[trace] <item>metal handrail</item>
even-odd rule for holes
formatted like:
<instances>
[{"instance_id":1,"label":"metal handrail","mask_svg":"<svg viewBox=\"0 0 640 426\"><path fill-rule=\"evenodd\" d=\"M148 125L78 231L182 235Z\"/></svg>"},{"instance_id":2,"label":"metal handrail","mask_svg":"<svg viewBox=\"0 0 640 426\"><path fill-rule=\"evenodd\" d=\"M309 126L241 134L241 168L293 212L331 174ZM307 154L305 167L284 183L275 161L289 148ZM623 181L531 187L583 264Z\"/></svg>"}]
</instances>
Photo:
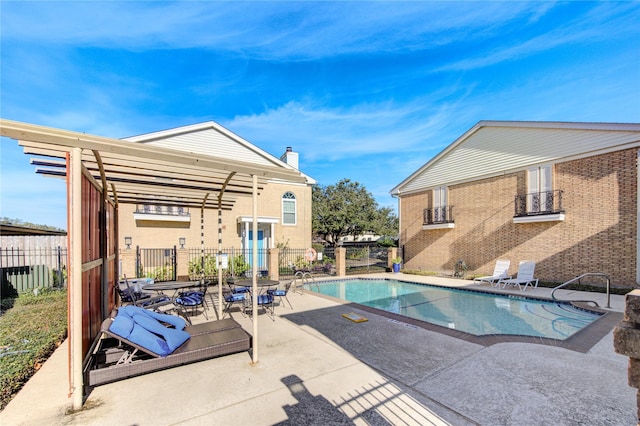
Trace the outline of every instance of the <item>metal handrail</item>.
<instances>
[{"instance_id":1,"label":"metal handrail","mask_svg":"<svg viewBox=\"0 0 640 426\"><path fill-rule=\"evenodd\" d=\"M311 279L315 285L319 293L319 287L316 281L315 282L315 277L308 271L297 271L294 276L294 282L298 280L299 279L301 279L303 287L306 284L308 284L308 280ZM295 287L297 290L297 285Z\"/></svg>"},{"instance_id":2,"label":"metal handrail","mask_svg":"<svg viewBox=\"0 0 640 426\"><path fill-rule=\"evenodd\" d=\"M554 288L551 294L552 299L555 300L560 301L560 299L557 299L554 294L556 290L560 289L583 278L587 276L598 276L605 277L607 281L606 290L607 297L607 301L606 308L610 309L610 285L611 281L608 275L604 273L585 273L568 281ZM590 300L563 300L566 301L577 302L594 303L597 308L599 305L596 301Z\"/></svg>"}]
</instances>

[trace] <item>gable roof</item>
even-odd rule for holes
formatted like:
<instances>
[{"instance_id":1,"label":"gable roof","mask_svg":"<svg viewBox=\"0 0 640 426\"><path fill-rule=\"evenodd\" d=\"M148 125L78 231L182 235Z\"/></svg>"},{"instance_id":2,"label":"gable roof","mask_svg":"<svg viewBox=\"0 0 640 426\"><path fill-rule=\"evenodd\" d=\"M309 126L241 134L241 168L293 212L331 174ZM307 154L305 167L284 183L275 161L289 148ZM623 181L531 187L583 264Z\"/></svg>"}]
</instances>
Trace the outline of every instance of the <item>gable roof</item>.
<instances>
[{"instance_id":1,"label":"gable roof","mask_svg":"<svg viewBox=\"0 0 640 426\"><path fill-rule=\"evenodd\" d=\"M212 121L145 134L124 138L123 140L198 154L209 155L243 161L264 166L282 168L293 171L297 171L297 169L263 150L217 123ZM302 173L306 177L309 184L315 184L316 181Z\"/></svg>"},{"instance_id":2,"label":"gable roof","mask_svg":"<svg viewBox=\"0 0 640 426\"><path fill-rule=\"evenodd\" d=\"M395 196L421 191L438 186L445 186L492 177L521 170L539 164L571 160L634 147L640 147L640 124L547 122L487 121L480 121L432 159L392 189L390 193Z\"/></svg>"}]
</instances>

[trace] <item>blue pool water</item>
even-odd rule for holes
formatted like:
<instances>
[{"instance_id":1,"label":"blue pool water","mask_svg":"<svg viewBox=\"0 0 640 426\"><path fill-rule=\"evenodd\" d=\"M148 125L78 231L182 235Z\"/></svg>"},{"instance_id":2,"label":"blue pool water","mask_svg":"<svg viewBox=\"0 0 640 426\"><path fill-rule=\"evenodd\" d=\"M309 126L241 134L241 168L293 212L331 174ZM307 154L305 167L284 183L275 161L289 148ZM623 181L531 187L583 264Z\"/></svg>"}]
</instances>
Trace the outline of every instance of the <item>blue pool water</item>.
<instances>
[{"instance_id":1,"label":"blue pool water","mask_svg":"<svg viewBox=\"0 0 640 426\"><path fill-rule=\"evenodd\" d=\"M347 279L338 281L319 282L306 288L311 291L401 315L472 334L477 336L499 334L534 336L564 340L599 318L600 314L576 308L569 304L516 296L501 295L393 280L381 279Z\"/></svg>"}]
</instances>

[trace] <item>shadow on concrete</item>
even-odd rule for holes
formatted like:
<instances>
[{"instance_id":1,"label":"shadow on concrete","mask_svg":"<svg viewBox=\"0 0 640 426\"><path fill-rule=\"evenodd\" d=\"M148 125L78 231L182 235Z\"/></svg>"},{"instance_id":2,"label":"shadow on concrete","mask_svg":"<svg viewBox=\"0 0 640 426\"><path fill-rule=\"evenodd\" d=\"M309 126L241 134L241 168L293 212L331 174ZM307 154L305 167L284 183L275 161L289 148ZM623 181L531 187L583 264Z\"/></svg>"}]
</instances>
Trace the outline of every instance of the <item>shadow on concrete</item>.
<instances>
[{"instance_id":1,"label":"shadow on concrete","mask_svg":"<svg viewBox=\"0 0 640 426\"><path fill-rule=\"evenodd\" d=\"M292 375L281 379L298 402L293 405L285 405L283 408L289 419L276 424L280 426L291 425L351 425L363 422L372 426L386 426L394 424L419 424L424 425L445 424L442 418L425 407L389 381L371 383L359 389L355 389L336 401L331 402L322 396L316 396L312 395L298 376Z\"/></svg>"}]
</instances>

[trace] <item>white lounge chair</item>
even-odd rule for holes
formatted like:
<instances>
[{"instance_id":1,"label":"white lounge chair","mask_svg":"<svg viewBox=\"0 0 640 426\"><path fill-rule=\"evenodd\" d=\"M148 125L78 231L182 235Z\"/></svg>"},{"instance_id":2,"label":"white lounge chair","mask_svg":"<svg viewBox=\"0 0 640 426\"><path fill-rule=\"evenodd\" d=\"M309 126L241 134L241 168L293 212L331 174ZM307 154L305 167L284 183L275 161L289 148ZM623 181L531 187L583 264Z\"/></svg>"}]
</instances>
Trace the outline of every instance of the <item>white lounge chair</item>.
<instances>
[{"instance_id":1,"label":"white lounge chair","mask_svg":"<svg viewBox=\"0 0 640 426\"><path fill-rule=\"evenodd\" d=\"M521 291L526 291L527 286L531 284L536 289L538 285L538 279L534 278L535 262L531 261L521 261L518 268L518 272L516 278L502 279L497 282L496 286L502 284L502 288L504 288L508 285L517 285Z\"/></svg>"},{"instance_id":2,"label":"white lounge chair","mask_svg":"<svg viewBox=\"0 0 640 426\"><path fill-rule=\"evenodd\" d=\"M487 282L493 286L495 286L498 281L502 279L507 279L512 277L508 275L508 271L510 264L510 260L497 260L492 276L486 276L474 278L474 281L483 282Z\"/></svg>"}]
</instances>

